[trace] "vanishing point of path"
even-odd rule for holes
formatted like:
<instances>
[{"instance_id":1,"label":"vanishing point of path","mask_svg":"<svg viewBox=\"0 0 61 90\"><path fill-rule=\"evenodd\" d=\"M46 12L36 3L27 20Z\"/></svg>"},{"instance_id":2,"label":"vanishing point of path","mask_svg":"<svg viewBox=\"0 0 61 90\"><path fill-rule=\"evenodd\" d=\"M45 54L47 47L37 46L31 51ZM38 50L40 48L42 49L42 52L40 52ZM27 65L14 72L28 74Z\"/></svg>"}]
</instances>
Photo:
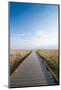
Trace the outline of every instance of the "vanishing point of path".
<instances>
[{"instance_id":1,"label":"vanishing point of path","mask_svg":"<svg viewBox=\"0 0 61 90\"><path fill-rule=\"evenodd\" d=\"M30 86L38 86L42 85L40 86L45 85L50 85L47 83L51 83L50 82L55 84L55 81L50 74L47 69L45 65L44 64L43 62L42 64L42 59L40 58L41 59L39 62L39 59L36 53L34 51L22 62L24 63L21 63L15 71L15 73L14 71L10 78L10 87L17 87Z\"/></svg>"}]
</instances>

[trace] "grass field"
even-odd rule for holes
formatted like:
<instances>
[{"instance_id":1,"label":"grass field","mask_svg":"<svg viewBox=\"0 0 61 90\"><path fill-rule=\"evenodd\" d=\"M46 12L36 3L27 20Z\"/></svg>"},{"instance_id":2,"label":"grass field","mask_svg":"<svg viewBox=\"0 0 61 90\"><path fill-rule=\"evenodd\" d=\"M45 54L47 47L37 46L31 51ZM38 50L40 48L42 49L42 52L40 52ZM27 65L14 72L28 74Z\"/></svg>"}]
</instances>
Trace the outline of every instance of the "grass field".
<instances>
[{"instance_id":1,"label":"grass field","mask_svg":"<svg viewBox=\"0 0 61 90\"><path fill-rule=\"evenodd\" d=\"M11 50L10 53L10 62L9 60L10 66L10 73L13 73L14 71L17 67L24 59L27 55L31 53L31 51L29 50Z\"/></svg>"},{"instance_id":2,"label":"grass field","mask_svg":"<svg viewBox=\"0 0 61 90\"><path fill-rule=\"evenodd\" d=\"M49 67L53 72L57 80L59 80L59 63L58 56L59 58L58 51L59 50L37 50L36 52L45 59L42 59L46 62Z\"/></svg>"}]
</instances>

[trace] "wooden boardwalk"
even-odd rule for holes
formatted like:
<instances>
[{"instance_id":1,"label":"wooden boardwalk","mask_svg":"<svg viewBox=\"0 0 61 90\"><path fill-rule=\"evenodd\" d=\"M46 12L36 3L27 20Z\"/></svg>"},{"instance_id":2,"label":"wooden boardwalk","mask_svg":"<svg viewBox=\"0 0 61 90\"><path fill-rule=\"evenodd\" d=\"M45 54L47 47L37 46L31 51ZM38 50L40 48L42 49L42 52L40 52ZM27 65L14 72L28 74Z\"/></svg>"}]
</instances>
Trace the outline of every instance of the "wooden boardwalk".
<instances>
[{"instance_id":1,"label":"wooden boardwalk","mask_svg":"<svg viewBox=\"0 0 61 90\"><path fill-rule=\"evenodd\" d=\"M40 86L44 85L48 85L48 81L46 77L46 76L47 75L49 79L49 75L48 74L50 73L47 73L46 72L46 71L45 69L44 71L42 65L43 67L42 62L42 60L40 64L37 54L34 52L32 52L24 61L23 63L19 65L19 66L11 76L10 79L10 87L17 87L30 86L38 86L42 85ZM53 81L55 80L51 81L51 82L55 82ZM45 74L45 73L47 74L45 75ZM50 79L52 79L51 77ZM46 66L45 68L46 69ZM51 76L52 75L50 75L50 76Z\"/></svg>"},{"instance_id":2,"label":"wooden boardwalk","mask_svg":"<svg viewBox=\"0 0 61 90\"><path fill-rule=\"evenodd\" d=\"M14 73L10 76L10 87L18 87L31 86L41 86L44 85L42 86L47 85L56 85L57 84L55 80L53 78L51 74L48 70L44 63L43 63L41 58L39 58L35 52L32 52L18 67L15 71L16 72L12 72Z\"/></svg>"}]
</instances>

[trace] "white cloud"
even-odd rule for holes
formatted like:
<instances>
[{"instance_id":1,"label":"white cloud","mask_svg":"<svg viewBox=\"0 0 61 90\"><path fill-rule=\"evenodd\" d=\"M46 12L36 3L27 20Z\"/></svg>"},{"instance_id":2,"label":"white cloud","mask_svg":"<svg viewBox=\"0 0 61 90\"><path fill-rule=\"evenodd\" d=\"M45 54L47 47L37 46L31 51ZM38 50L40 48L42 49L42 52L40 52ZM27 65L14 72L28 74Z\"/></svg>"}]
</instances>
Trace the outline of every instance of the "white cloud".
<instances>
[{"instance_id":1,"label":"white cloud","mask_svg":"<svg viewBox=\"0 0 61 90\"><path fill-rule=\"evenodd\" d=\"M23 37L25 35L22 33L17 33L19 34L15 33L13 34L11 34L11 36L16 37Z\"/></svg>"},{"instance_id":2,"label":"white cloud","mask_svg":"<svg viewBox=\"0 0 61 90\"><path fill-rule=\"evenodd\" d=\"M11 33L10 36L13 37L25 37L27 35L28 36L32 36L32 33L27 33L26 35L23 33Z\"/></svg>"},{"instance_id":3,"label":"white cloud","mask_svg":"<svg viewBox=\"0 0 61 90\"><path fill-rule=\"evenodd\" d=\"M48 30L38 30L37 32L26 34L28 35L22 34L16 34L15 37L11 37L11 47L15 48L19 48L22 49L20 48L25 49L32 49L35 48L33 49L38 48L49 48L50 46L50 48L54 47L57 48L58 46L58 30L51 32L51 30L49 34ZM22 37L24 38L19 38ZM26 37L26 38L25 39L25 37Z\"/></svg>"},{"instance_id":4,"label":"white cloud","mask_svg":"<svg viewBox=\"0 0 61 90\"><path fill-rule=\"evenodd\" d=\"M46 29L46 32L44 32L45 30L41 31L38 31L35 36L34 39L35 42L34 43L39 46L41 47L46 46L53 46L58 44L58 31L54 32L50 32L50 34Z\"/></svg>"}]
</instances>

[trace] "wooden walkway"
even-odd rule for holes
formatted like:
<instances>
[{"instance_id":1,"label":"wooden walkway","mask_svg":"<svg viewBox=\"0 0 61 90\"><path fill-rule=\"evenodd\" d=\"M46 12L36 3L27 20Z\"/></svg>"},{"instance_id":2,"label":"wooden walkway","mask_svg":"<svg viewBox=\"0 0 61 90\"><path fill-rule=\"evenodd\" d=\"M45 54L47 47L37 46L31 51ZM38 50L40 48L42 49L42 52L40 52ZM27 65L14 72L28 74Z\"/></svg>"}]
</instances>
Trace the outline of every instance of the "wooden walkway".
<instances>
[{"instance_id":1,"label":"wooden walkway","mask_svg":"<svg viewBox=\"0 0 61 90\"><path fill-rule=\"evenodd\" d=\"M38 58L37 54L34 52L32 52L24 61L23 63L19 65L19 66L13 74L11 75L10 80L10 87L18 87L29 86L33 86L44 85L48 85L48 83L45 77L44 73L42 69L39 61Z\"/></svg>"}]
</instances>

